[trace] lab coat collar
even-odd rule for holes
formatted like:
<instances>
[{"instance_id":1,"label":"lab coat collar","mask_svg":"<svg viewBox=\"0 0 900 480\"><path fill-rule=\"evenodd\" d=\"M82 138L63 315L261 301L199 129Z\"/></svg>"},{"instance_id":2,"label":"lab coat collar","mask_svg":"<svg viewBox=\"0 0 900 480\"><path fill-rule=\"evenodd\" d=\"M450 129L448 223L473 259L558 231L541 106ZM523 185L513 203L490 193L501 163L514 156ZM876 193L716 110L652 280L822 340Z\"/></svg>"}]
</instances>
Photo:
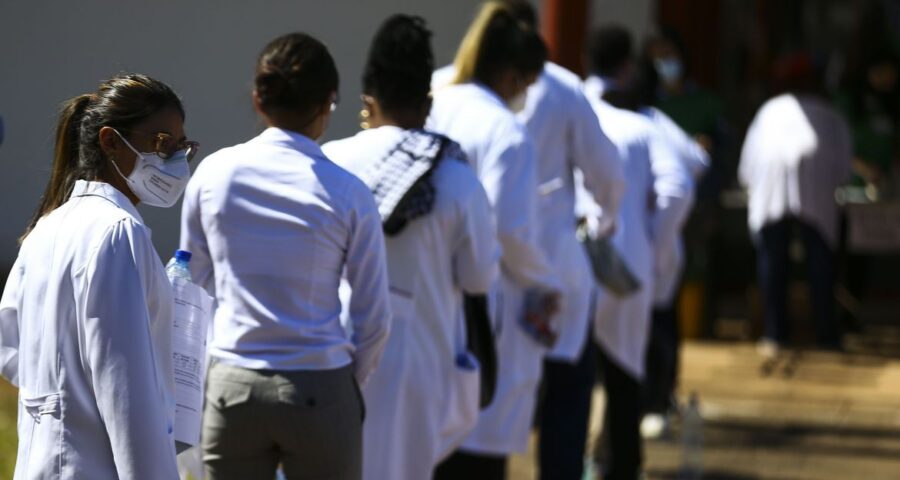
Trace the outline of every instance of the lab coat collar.
<instances>
[{"instance_id":1,"label":"lab coat collar","mask_svg":"<svg viewBox=\"0 0 900 480\"><path fill-rule=\"evenodd\" d=\"M127 196L108 183L82 180L77 180L73 188L70 198L92 196L102 197L124 210L137 220L140 224L144 224L142 217L135 206Z\"/></svg>"},{"instance_id":2,"label":"lab coat collar","mask_svg":"<svg viewBox=\"0 0 900 480\"><path fill-rule=\"evenodd\" d=\"M483 97L501 106L506 109L510 109L509 108L506 103L503 99L487 86L479 82L472 82L473 90Z\"/></svg>"},{"instance_id":3,"label":"lab coat collar","mask_svg":"<svg viewBox=\"0 0 900 480\"><path fill-rule=\"evenodd\" d=\"M600 99L604 94L607 91L614 88L614 82L612 79L595 75L590 75L585 81L584 86L585 92L591 99Z\"/></svg>"},{"instance_id":4,"label":"lab coat collar","mask_svg":"<svg viewBox=\"0 0 900 480\"><path fill-rule=\"evenodd\" d=\"M299 133L275 127L269 127L256 137L252 142L260 142L279 145L283 145L294 149L309 157L323 159L327 158L316 141Z\"/></svg>"}]
</instances>

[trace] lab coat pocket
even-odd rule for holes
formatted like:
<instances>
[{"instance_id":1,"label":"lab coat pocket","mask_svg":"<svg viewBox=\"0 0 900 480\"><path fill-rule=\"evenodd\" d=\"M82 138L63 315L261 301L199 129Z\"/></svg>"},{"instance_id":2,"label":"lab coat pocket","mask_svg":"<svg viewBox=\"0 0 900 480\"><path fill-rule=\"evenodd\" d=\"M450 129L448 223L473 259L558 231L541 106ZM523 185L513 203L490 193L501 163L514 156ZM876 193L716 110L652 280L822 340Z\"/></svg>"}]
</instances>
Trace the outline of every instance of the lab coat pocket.
<instances>
[{"instance_id":1,"label":"lab coat pocket","mask_svg":"<svg viewBox=\"0 0 900 480\"><path fill-rule=\"evenodd\" d=\"M441 431L442 440L438 454L438 459L443 459L455 450L475 427L478 421L479 416L481 373L477 358L470 351L458 355L450 377L447 408Z\"/></svg>"},{"instance_id":2,"label":"lab coat pocket","mask_svg":"<svg viewBox=\"0 0 900 480\"><path fill-rule=\"evenodd\" d=\"M62 395L58 392L37 396L21 396L20 401L22 410L20 432L20 441L24 443L20 448L20 457L18 462L24 463L24 467L20 464L17 468L24 472L23 478L40 478L45 479L60 478L62 465L63 430L62 423Z\"/></svg>"}]
</instances>

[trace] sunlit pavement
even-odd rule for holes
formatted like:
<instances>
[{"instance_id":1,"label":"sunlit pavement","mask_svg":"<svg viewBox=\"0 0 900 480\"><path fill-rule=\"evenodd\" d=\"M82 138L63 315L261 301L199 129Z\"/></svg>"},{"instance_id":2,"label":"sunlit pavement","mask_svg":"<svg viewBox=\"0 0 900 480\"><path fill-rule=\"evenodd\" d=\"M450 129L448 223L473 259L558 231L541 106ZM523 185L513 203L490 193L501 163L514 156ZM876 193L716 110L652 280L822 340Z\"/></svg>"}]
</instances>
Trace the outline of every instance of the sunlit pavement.
<instances>
[{"instance_id":1,"label":"sunlit pavement","mask_svg":"<svg viewBox=\"0 0 900 480\"><path fill-rule=\"evenodd\" d=\"M683 350L680 392L683 400L691 391L699 394L704 421L703 478L715 480L757 480L900 479L900 360L862 354L836 354L811 351L787 352L776 362L765 361L750 343L691 343ZM645 466L648 480L678 479L682 462L680 421L676 418L669 436L646 443ZM510 467L510 479L534 479L533 451L528 455L514 458ZM600 427L599 411L602 407L602 393L595 394L592 429L595 433Z\"/></svg>"}]
</instances>

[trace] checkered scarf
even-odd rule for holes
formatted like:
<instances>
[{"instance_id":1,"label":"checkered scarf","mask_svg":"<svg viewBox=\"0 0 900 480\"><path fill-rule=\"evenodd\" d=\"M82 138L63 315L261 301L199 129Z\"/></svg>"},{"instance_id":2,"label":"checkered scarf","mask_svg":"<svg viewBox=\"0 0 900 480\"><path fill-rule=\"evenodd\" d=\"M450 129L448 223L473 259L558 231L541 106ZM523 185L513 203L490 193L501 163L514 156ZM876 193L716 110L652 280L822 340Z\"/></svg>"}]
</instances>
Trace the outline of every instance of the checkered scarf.
<instances>
[{"instance_id":1,"label":"checkered scarf","mask_svg":"<svg viewBox=\"0 0 900 480\"><path fill-rule=\"evenodd\" d=\"M433 207L436 193L431 176L441 159L448 157L463 160L465 157L459 145L445 136L421 130L411 130L406 132L402 140L383 158L376 161L362 177L364 181L373 193L382 220L384 233L390 236L399 234L411 220L429 213Z\"/></svg>"}]
</instances>

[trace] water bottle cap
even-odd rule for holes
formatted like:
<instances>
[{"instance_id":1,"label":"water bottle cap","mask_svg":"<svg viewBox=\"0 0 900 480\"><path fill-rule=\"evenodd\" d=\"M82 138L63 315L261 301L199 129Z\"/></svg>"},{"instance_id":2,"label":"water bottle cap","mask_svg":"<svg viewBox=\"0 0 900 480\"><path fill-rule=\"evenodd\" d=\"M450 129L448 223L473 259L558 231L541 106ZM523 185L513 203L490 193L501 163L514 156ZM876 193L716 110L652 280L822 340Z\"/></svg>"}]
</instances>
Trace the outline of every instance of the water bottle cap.
<instances>
[{"instance_id":1,"label":"water bottle cap","mask_svg":"<svg viewBox=\"0 0 900 480\"><path fill-rule=\"evenodd\" d=\"M192 256L191 252L184 250L176 250L175 255L176 262L177 261L182 261L186 263L189 262Z\"/></svg>"}]
</instances>

